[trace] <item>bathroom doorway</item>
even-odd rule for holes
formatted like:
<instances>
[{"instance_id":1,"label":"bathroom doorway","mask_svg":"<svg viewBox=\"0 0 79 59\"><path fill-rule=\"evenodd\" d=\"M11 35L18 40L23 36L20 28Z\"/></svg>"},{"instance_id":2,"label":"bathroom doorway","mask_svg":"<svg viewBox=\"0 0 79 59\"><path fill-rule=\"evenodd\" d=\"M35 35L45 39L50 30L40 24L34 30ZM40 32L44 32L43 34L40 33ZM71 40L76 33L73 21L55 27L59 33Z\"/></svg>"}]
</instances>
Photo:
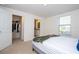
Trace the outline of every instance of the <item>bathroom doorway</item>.
<instances>
[{"instance_id":1,"label":"bathroom doorway","mask_svg":"<svg viewBox=\"0 0 79 59\"><path fill-rule=\"evenodd\" d=\"M17 40L21 40L22 30L22 16L14 15L12 15L12 42L13 42Z\"/></svg>"},{"instance_id":2,"label":"bathroom doorway","mask_svg":"<svg viewBox=\"0 0 79 59\"><path fill-rule=\"evenodd\" d=\"M34 19L34 37L39 37L40 35L40 19Z\"/></svg>"}]
</instances>

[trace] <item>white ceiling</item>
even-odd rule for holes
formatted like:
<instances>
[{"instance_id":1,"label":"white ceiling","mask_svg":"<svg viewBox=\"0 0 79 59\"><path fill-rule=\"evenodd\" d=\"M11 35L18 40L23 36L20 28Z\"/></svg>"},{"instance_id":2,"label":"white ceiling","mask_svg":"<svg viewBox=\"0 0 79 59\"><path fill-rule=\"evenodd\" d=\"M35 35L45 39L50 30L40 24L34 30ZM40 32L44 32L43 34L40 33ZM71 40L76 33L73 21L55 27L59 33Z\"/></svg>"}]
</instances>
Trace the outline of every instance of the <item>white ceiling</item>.
<instances>
[{"instance_id":1,"label":"white ceiling","mask_svg":"<svg viewBox=\"0 0 79 59\"><path fill-rule=\"evenodd\" d=\"M60 14L71 11L78 9L79 9L79 4L49 4L46 6L45 6L42 4L2 4L4 5L0 5L2 6L11 8L22 11L34 14L36 15L45 17L52 16Z\"/></svg>"}]
</instances>

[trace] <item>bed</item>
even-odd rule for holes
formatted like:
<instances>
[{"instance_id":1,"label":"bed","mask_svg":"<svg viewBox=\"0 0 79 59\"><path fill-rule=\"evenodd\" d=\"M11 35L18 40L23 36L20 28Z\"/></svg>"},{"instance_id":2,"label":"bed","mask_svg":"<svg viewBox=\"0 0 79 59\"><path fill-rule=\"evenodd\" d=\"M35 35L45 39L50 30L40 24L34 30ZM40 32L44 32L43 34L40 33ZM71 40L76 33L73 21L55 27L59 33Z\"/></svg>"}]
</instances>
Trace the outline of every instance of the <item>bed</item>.
<instances>
[{"instance_id":1,"label":"bed","mask_svg":"<svg viewBox=\"0 0 79 59\"><path fill-rule=\"evenodd\" d=\"M50 37L44 41L42 42L38 42L32 41L32 47L37 53L42 54L79 54L79 50L78 52L76 47L78 39L64 36L58 36L56 37Z\"/></svg>"}]
</instances>

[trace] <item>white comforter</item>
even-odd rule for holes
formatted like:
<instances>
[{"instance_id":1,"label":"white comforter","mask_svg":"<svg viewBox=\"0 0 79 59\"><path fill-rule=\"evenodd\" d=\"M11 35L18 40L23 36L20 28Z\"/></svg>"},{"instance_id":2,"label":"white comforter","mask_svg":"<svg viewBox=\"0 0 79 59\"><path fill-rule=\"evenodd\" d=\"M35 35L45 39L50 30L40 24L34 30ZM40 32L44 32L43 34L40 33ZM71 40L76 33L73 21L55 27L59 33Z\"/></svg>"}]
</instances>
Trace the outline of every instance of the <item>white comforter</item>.
<instances>
[{"instance_id":1,"label":"white comforter","mask_svg":"<svg viewBox=\"0 0 79 59\"><path fill-rule=\"evenodd\" d=\"M62 36L58 37L52 37L43 42L43 46L47 48L48 48L48 50L52 51L49 53L53 53L51 52L55 50L55 52L58 51L61 53L68 53L66 54L70 53L68 54L73 53L79 53L79 50L78 52L76 48L77 42L78 40L74 38Z\"/></svg>"}]
</instances>

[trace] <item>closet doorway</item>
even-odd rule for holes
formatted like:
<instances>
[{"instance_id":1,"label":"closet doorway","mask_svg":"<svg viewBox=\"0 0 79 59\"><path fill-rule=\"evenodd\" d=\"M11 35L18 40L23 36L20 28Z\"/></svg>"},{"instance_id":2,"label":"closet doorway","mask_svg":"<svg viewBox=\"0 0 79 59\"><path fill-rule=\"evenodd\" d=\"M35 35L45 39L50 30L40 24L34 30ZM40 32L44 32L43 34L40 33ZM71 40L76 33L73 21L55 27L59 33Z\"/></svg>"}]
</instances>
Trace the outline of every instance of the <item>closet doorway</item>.
<instances>
[{"instance_id":1,"label":"closet doorway","mask_svg":"<svg viewBox=\"0 0 79 59\"><path fill-rule=\"evenodd\" d=\"M17 40L21 40L22 28L22 16L14 15L12 15L12 42L16 41Z\"/></svg>"}]
</instances>

